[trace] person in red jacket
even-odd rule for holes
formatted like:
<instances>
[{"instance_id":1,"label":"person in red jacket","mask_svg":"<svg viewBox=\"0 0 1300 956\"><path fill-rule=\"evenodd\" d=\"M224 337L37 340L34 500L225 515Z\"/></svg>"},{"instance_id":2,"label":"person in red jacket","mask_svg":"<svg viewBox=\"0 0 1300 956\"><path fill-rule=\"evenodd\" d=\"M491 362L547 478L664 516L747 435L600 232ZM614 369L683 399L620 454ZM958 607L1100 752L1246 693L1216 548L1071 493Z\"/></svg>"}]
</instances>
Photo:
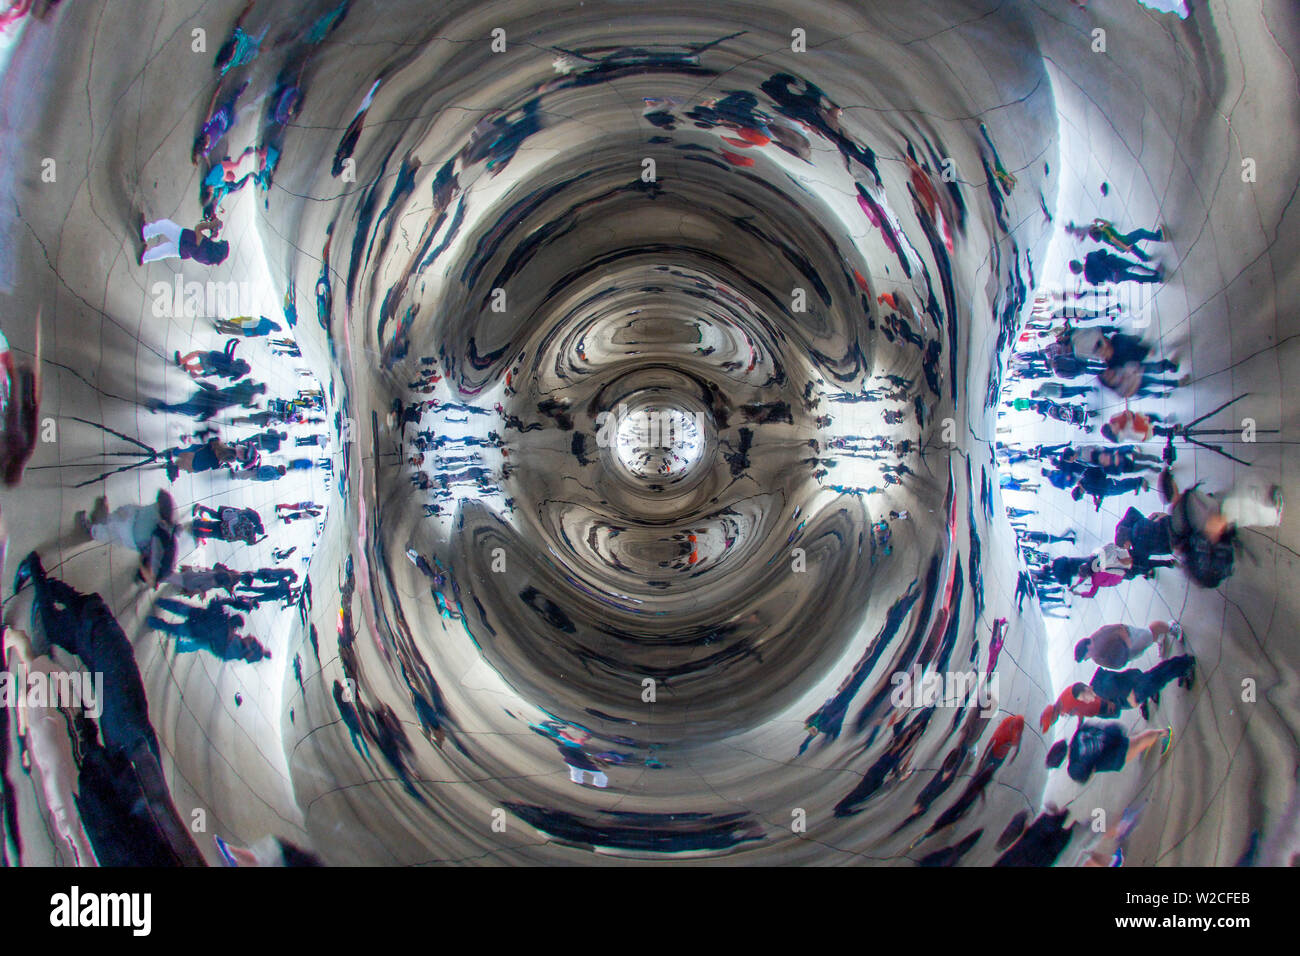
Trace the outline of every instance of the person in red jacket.
<instances>
[{"instance_id":1,"label":"person in red jacket","mask_svg":"<svg viewBox=\"0 0 1300 956\"><path fill-rule=\"evenodd\" d=\"M985 756L985 761L991 762L996 761L998 766L1007 761L1008 757L1018 753L1025 724L1024 717L1020 715L1010 715L999 724L989 742L989 748Z\"/></svg>"},{"instance_id":2,"label":"person in red jacket","mask_svg":"<svg viewBox=\"0 0 1300 956\"><path fill-rule=\"evenodd\" d=\"M1084 682L1076 682L1062 692L1055 703L1044 709L1040 717L1040 728L1043 733L1048 732L1057 719L1063 716L1084 718L1091 717L1111 718L1119 715L1120 709L1117 705L1100 697Z\"/></svg>"}]
</instances>

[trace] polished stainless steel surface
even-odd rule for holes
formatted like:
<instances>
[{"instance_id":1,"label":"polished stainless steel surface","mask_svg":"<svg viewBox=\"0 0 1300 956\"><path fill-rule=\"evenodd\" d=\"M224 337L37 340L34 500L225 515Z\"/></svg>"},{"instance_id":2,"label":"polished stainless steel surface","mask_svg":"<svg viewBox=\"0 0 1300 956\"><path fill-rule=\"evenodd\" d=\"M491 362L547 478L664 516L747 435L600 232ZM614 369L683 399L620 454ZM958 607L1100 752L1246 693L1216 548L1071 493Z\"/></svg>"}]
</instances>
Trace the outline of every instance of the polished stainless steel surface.
<instances>
[{"instance_id":1,"label":"polished stainless steel surface","mask_svg":"<svg viewBox=\"0 0 1300 956\"><path fill-rule=\"evenodd\" d=\"M1270 81L1211 70L1269 42L1295 52L1294 12L1274 3L1250 25L1232 3L1199 3L1188 21L1123 0L1067 2L423 3L254 3L239 22L257 54L223 72L211 62L243 4L140 4L125 24L97 5L62 5L9 52L3 134L27 165L10 179L17 210L4 219L10 342L31 350L42 309L47 408L66 435L0 501L10 534L8 572L33 547L74 586L104 593L136 646L180 815L205 806L232 843L276 832L339 864L618 862L692 857L758 863L908 863L953 846L940 862L993 863L1007 821L1074 799L1043 764L1057 728L1040 733L1037 715L1085 672L1069 649L1102 623L1181 618L1201 664L1200 697L1168 698L1150 728L1177 722L1181 750L1084 791L1073 818L1164 802L1189 821L1225 819L1248 806L1249 825L1141 822L1129 853L1143 863L1227 863L1275 826L1294 789L1294 638L1273 632L1292 607L1291 521L1249 545L1262 559L1205 595L1170 569L1055 619L1015 597L1022 558L1011 524L1028 508L1035 531L1080 530L1080 555L1110 539L1115 519L1050 488L1020 497L1004 480L1028 480L994 449L1100 438L1013 414L1012 359L1038 294L1069 283L1067 221L1166 222L1179 259L1142 333L1193 377L1161 410L1183 422L1246 390L1261 428L1288 428L1289 332L1270 304L1294 287L1293 148L1273 145L1273 166L1249 199L1278 258L1258 285L1235 284L1265 253L1232 215L1239 162L1224 127L1268 138L1255 113L1224 124L1225 103ZM67 417L89 418L162 449L193 426L178 414L146 411L146 400L184 402L194 387L163 368L174 352L223 347L206 316L150 316L150 297L174 272L133 261L138 212L193 222L203 202L217 203L232 256L221 266L177 265L187 280L248 282L260 313L296 340L301 360L240 346L274 397L319 381L327 447L285 450L329 461L265 489L186 475L175 497L260 508L270 536L253 551L212 543L181 561L258 568L292 545L311 598L250 617L273 656L259 663L191 663L144 626L152 598L72 541L72 515L104 490L112 503L152 501L160 472L73 490L110 445ZM965 707L897 696L926 676L972 678L982 696ZM1248 729L1227 713L1248 675L1280 694ZM1187 447L1179 482L1237 477L1212 453ZM1237 449L1286 488L1290 449L1272 445ZM224 155L252 179L217 196L201 180ZM273 501L320 500L321 519L272 525ZM1253 342L1192 330L1228 306ZM234 105L196 166L192 137L222 103ZM60 158L59 183L37 182L44 150ZM15 87L54 48L42 86ZM1236 380L1230 370L1263 354L1273 365ZM1097 25L1109 31L1109 54L1091 52ZM1102 422L1124 404L1100 392ZM185 49L202 26L206 53Z\"/></svg>"}]
</instances>

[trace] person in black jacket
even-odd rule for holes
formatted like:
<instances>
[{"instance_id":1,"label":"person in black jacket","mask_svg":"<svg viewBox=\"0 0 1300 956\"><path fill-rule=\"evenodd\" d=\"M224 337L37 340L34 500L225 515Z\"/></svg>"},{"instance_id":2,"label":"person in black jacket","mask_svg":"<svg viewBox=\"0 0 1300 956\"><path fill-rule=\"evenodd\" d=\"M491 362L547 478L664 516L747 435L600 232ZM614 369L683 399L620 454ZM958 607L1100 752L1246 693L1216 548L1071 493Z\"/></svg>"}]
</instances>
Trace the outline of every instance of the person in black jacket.
<instances>
[{"instance_id":1,"label":"person in black jacket","mask_svg":"<svg viewBox=\"0 0 1300 956\"><path fill-rule=\"evenodd\" d=\"M192 378L214 376L235 381L248 374L251 370L249 363L241 359L234 358L234 353L239 343L239 338L229 338L223 351L211 350L195 350L183 356L177 350L174 354L174 360L177 366L188 372Z\"/></svg>"},{"instance_id":2,"label":"person in black jacket","mask_svg":"<svg viewBox=\"0 0 1300 956\"><path fill-rule=\"evenodd\" d=\"M1109 477L1102 468L1095 466L1088 466L1083 472L1076 486L1072 489L1071 496L1075 501L1080 501L1086 493L1091 496L1095 505L1095 510L1100 511L1102 501L1107 497L1147 490L1151 487L1149 481L1142 476L1120 479Z\"/></svg>"},{"instance_id":3,"label":"person in black jacket","mask_svg":"<svg viewBox=\"0 0 1300 956\"><path fill-rule=\"evenodd\" d=\"M252 409L258 396L266 392L267 386L263 383L254 383L246 379L234 385L219 389L204 382L199 382L199 389L187 401L179 403L165 403L153 398L146 402L146 407L155 412L164 411L188 415L203 423L223 411L236 405Z\"/></svg>"},{"instance_id":4,"label":"person in black jacket","mask_svg":"<svg viewBox=\"0 0 1300 956\"><path fill-rule=\"evenodd\" d=\"M177 651L184 653L202 648L226 661L243 660L252 664L272 655L253 638L240 635L237 630L245 623L242 615L227 613L223 601L214 601L204 608L169 598L159 598L155 604L158 608L183 617L179 622L169 621L155 614L148 617L147 622L151 627L177 637Z\"/></svg>"},{"instance_id":5,"label":"person in black jacket","mask_svg":"<svg viewBox=\"0 0 1300 956\"><path fill-rule=\"evenodd\" d=\"M1070 842L1073 827L1065 825L1069 811L1050 808L1032 823L1019 838L993 865L998 867L1051 866Z\"/></svg>"},{"instance_id":6,"label":"person in black jacket","mask_svg":"<svg viewBox=\"0 0 1300 956\"><path fill-rule=\"evenodd\" d=\"M99 864L106 867L146 866L151 867L171 867L181 863L165 836L154 823L148 804L135 778L130 759L123 752L106 749L101 743L92 721L82 715L75 718L78 733L79 773L76 800L78 812Z\"/></svg>"},{"instance_id":7,"label":"person in black jacket","mask_svg":"<svg viewBox=\"0 0 1300 956\"><path fill-rule=\"evenodd\" d=\"M137 742L143 742L157 760L159 753L158 743L148 715L148 704L132 646L100 594L83 595L65 583L47 576L37 553L33 550L20 564L15 574L14 591L19 593L30 581L35 591L32 613L33 626L39 626L49 642L78 657L88 672L104 675L99 729L106 748L130 751Z\"/></svg>"},{"instance_id":8,"label":"person in black jacket","mask_svg":"<svg viewBox=\"0 0 1300 956\"><path fill-rule=\"evenodd\" d=\"M1147 516L1131 506L1116 525L1114 538L1115 544L1128 548L1136 564L1145 563L1154 555L1168 555L1173 553L1170 517L1167 513L1159 512Z\"/></svg>"},{"instance_id":9,"label":"person in black jacket","mask_svg":"<svg viewBox=\"0 0 1300 956\"><path fill-rule=\"evenodd\" d=\"M1070 271L1076 275L1082 275L1090 284L1097 285L1135 281L1141 283L1158 283L1164 280L1160 269L1151 267L1104 250L1096 250L1087 254L1082 262L1075 260L1069 263Z\"/></svg>"},{"instance_id":10,"label":"person in black jacket","mask_svg":"<svg viewBox=\"0 0 1300 956\"><path fill-rule=\"evenodd\" d=\"M1172 740L1172 729L1144 731L1131 738L1118 723L1098 723L1082 722L1068 744L1064 741L1057 741L1048 752L1045 764L1050 768L1058 768L1068 757L1067 772L1071 779L1079 783L1086 783L1095 772L1121 772L1128 762L1159 743L1165 753Z\"/></svg>"}]
</instances>

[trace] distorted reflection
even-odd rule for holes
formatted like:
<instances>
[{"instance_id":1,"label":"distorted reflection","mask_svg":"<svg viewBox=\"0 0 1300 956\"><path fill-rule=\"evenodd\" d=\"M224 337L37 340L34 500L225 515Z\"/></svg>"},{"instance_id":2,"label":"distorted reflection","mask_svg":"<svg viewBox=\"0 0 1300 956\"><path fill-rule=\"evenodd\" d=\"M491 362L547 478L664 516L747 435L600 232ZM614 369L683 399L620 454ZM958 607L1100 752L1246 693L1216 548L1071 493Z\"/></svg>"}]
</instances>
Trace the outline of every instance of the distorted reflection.
<instances>
[{"instance_id":1,"label":"distorted reflection","mask_svg":"<svg viewBox=\"0 0 1300 956\"><path fill-rule=\"evenodd\" d=\"M119 23L89 4L13 4L0 36L12 208L0 214L6 294L0 447L9 567L0 730L5 860L12 863L265 865L578 862L734 856L749 862L1051 865L1286 862L1295 851L1295 673L1280 660L1296 600L1285 516L1290 331L1272 305L1295 276L1297 233L1285 220L1300 164L1264 119L1220 109L1242 85L1295 105L1294 69L1282 59L1276 84L1245 63L1295 48L1294 24L1219 4L1013 2L620 4L148 2ZM94 50L137 51L106 67Z\"/></svg>"}]
</instances>

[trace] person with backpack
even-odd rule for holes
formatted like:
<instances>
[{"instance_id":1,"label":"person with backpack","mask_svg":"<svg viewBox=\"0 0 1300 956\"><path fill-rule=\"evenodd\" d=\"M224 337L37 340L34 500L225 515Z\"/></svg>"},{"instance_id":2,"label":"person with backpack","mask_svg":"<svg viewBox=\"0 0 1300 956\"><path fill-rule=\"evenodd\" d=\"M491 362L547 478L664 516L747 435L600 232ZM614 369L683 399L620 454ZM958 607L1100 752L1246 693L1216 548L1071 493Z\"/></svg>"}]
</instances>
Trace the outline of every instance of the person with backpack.
<instances>
[{"instance_id":1,"label":"person with backpack","mask_svg":"<svg viewBox=\"0 0 1300 956\"><path fill-rule=\"evenodd\" d=\"M1141 241L1164 242L1163 228L1158 227L1154 230L1139 228L1125 234L1111 221L1096 217L1090 225L1080 226L1070 223L1065 227L1067 232L1081 239L1085 238L1108 245L1120 252L1132 254L1144 262L1150 261L1150 255L1136 245Z\"/></svg>"},{"instance_id":2,"label":"person with backpack","mask_svg":"<svg viewBox=\"0 0 1300 956\"><path fill-rule=\"evenodd\" d=\"M1168 750L1173 738L1172 728L1145 731L1130 738L1121 725L1115 722L1099 723L1083 721L1069 742L1059 740L1049 750L1046 760L1046 766L1053 769L1060 767L1068 759L1067 772L1071 779L1079 783L1086 783L1094 773L1122 771L1129 762L1157 744L1162 745L1162 755Z\"/></svg>"},{"instance_id":3,"label":"person with backpack","mask_svg":"<svg viewBox=\"0 0 1300 956\"><path fill-rule=\"evenodd\" d=\"M1095 503L1095 510L1099 512L1104 499L1108 497L1148 490L1150 486L1149 481L1144 477L1115 478L1108 476L1102 468L1095 466L1087 466L1070 494L1073 500L1080 501L1087 493Z\"/></svg>"},{"instance_id":4,"label":"person with backpack","mask_svg":"<svg viewBox=\"0 0 1300 956\"><path fill-rule=\"evenodd\" d=\"M265 452L273 455L279 451L282 443L289 437L287 431L277 431L270 429L237 442L238 445L254 449L259 452Z\"/></svg>"},{"instance_id":5,"label":"person with backpack","mask_svg":"<svg viewBox=\"0 0 1300 956\"><path fill-rule=\"evenodd\" d=\"M1089 283L1093 285L1131 281L1142 283L1158 283L1163 281L1163 273L1161 269L1151 267L1105 250L1096 250L1087 254L1082 261L1074 260L1069 263L1070 271L1075 275L1081 275Z\"/></svg>"},{"instance_id":6,"label":"person with backpack","mask_svg":"<svg viewBox=\"0 0 1300 956\"><path fill-rule=\"evenodd\" d=\"M1081 557L1060 556L1052 560L1051 564L1038 569L1033 572L1034 578L1042 584L1058 584L1064 586L1068 586L1086 574L1094 558L1090 555Z\"/></svg>"},{"instance_id":7,"label":"person with backpack","mask_svg":"<svg viewBox=\"0 0 1300 956\"><path fill-rule=\"evenodd\" d=\"M140 228L143 247L137 258L139 265L171 258L189 259L205 265L217 265L225 261L229 253L229 242L215 239L223 225L216 217L201 220L193 229L184 228L170 219L165 218L146 223L141 216Z\"/></svg>"},{"instance_id":8,"label":"person with backpack","mask_svg":"<svg viewBox=\"0 0 1300 956\"><path fill-rule=\"evenodd\" d=\"M1280 524L1282 515L1282 496L1280 487L1275 485L1263 489L1253 482L1234 487L1222 502L1200 489L1200 482L1183 492L1178 489L1170 471L1166 469L1160 476L1160 492L1168 500L1169 536L1172 549L1182 562L1185 570L1195 583L1206 588L1217 587L1232 574L1234 568L1238 521L1246 521L1245 527L1275 527Z\"/></svg>"},{"instance_id":9,"label":"person with backpack","mask_svg":"<svg viewBox=\"0 0 1300 956\"><path fill-rule=\"evenodd\" d=\"M260 516L254 509L222 506L217 510L202 504L195 504L192 509L193 519L190 532L199 540L210 538L231 542L240 541L249 545L257 544L266 535Z\"/></svg>"},{"instance_id":10,"label":"person with backpack","mask_svg":"<svg viewBox=\"0 0 1300 956\"><path fill-rule=\"evenodd\" d=\"M235 381L248 374L251 370L249 363L241 359L234 359L234 353L240 340L236 338L229 338L223 351L211 350L195 350L183 356L178 350L174 354L175 364L186 371L193 379L207 376L215 376Z\"/></svg>"},{"instance_id":11,"label":"person with backpack","mask_svg":"<svg viewBox=\"0 0 1300 956\"><path fill-rule=\"evenodd\" d=\"M1160 425L1161 418L1153 413L1135 412L1127 409L1113 416L1100 429L1101 435L1110 443L1129 442L1143 442L1151 440L1155 436L1166 437L1172 434L1172 427Z\"/></svg>"},{"instance_id":12,"label":"person with backpack","mask_svg":"<svg viewBox=\"0 0 1300 956\"><path fill-rule=\"evenodd\" d=\"M1171 516L1164 512L1156 512L1148 516L1131 506L1115 527L1114 543L1122 547L1128 548L1136 564L1147 564L1153 555L1168 555L1174 553L1170 529Z\"/></svg>"},{"instance_id":13,"label":"person with backpack","mask_svg":"<svg viewBox=\"0 0 1300 956\"><path fill-rule=\"evenodd\" d=\"M236 456L236 450L217 437L212 437L205 442L167 450L165 468L169 481L175 481L180 472L199 473L215 470L234 461Z\"/></svg>"},{"instance_id":14,"label":"person with backpack","mask_svg":"<svg viewBox=\"0 0 1300 956\"><path fill-rule=\"evenodd\" d=\"M1089 429L1088 419L1097 413L1080 405L1072 404L1065 404L1046 399L1035 400L1024 398L1017 398L1011 403L1016 410L1033 410L1045 418Z\"/></svg>"}]
</instances>

